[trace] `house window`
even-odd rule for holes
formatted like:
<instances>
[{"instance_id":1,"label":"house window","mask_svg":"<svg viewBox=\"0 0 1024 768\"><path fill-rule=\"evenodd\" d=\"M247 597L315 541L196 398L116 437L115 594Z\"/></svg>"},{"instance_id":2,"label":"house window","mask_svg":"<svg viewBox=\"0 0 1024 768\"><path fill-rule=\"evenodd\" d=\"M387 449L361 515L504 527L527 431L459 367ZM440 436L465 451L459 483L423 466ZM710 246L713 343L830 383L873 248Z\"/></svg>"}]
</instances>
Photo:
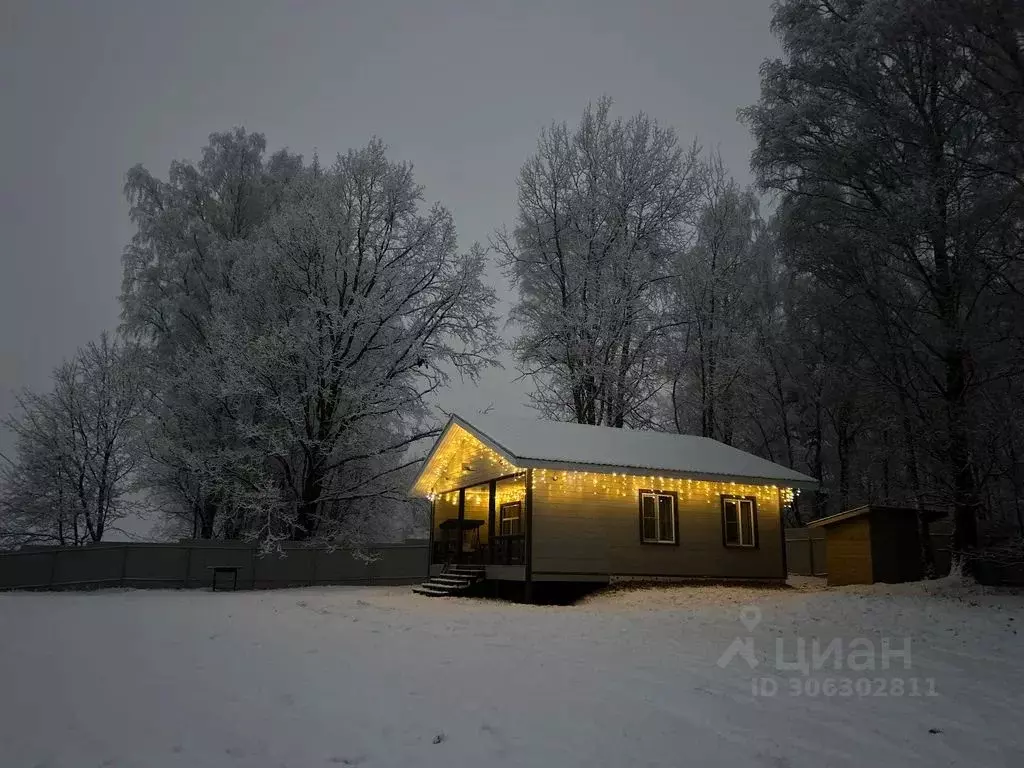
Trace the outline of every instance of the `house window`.
<instances>
[{"instance_id":1,"label":"house window","mask_svg":"<svg viewBox=\"0 0 1024 768\"><path fill-rule=\"evenodd\" d=\"M521 502L510 503L502 504L500 508L499 535L504 536L514 536L521 535L522 531L521 522Z\"/></svg>"},{"instance_id":2,"label":"house window","mask_svg":"<svg viewBox=\"0 0 1024 768\"><path fill-rule=\"evenodd\" d=\"M659 544L677 544L676 527L676 497L675 493L641 490L640 495L640 530L642 543Z\"/></svg>"},{"instance_id":3,"label":"house window","mask_svg":"<svg viewBox=\"0 0 1024 768\"><path fill-rule=\"evenodd\" d=\"M757 547L757 518L756 499L752 497L743 497L721 496L722 510L723 542L725 546L753 548Z\"/></svg>"}]
</instances>

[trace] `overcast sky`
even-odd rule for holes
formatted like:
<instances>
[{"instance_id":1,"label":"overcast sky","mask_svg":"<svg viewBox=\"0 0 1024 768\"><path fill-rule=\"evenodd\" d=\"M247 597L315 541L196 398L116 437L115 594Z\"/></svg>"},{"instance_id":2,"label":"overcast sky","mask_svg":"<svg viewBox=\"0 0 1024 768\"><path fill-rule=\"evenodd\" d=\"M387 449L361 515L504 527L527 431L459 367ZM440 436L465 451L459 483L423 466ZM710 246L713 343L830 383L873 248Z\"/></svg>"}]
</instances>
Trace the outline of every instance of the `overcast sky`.
<instances>
[{"instance_id":1,"label":"overcast sky","mask_svg":"<svg viewBox=\"0 0 1024 768\"><path fill-rule=\"evenodd\" d=\"M3 146L0 296L0 416L13 408L13 389L45 386L53 365L118 321L122 247L132 234L122 190L125 171L138 161L163 178L173 158L197 158L209 134L239 125L266 134L269 151L285 146L308 157L316 150L328 159L377 135L390 145L392 158L411 161L429 200L440 200L453 211L463 248L514 218L516 172L533 149L540 128L553 120L575 121L588 102L609 94L623 116L642 110L677 129L684 144L696 138L706 147L718 147L733 173L746 183L751 140L735 111L758 98L758 65L779 50L769 29L769 0L682 0L658 2L413 2L327 2L96 0L0 0L0 137ZM497 412L524 412L525 392L511 368L488 375L478 388L456 383L441 405L472 410L494 402ZM495 273L498 290L507 295L507 284ZM0 436L0 451L10 448L8 436Z\"/></svg>"}]
</instances>

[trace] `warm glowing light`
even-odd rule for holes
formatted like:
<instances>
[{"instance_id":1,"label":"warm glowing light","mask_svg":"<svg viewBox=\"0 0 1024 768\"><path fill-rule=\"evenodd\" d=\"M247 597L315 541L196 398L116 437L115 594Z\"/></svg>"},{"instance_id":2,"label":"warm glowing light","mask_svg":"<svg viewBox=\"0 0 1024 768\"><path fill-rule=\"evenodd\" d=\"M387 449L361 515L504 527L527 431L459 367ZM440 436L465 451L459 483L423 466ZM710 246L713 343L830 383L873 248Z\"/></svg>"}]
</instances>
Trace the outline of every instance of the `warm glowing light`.
<instances>
[{"instance_id":1,"label":"warm glowing light","mask_svg":"<svg viewBox=\"0 0 1024 768\"><path fill-rule=\"evenodd\" d=\"M543 489L541 493L566 497L577 496L581 498L604 497L631 500L643 489L675 492L679 497L681 509L685 504L718 506L721 494L751 496L758 499L759 504L767 508L775 506L781 496L784 502L794 492L789 489L780 489L776 486L750 484L733 481L710 481L649 475L631 475L618 472L598 473L571 471L548 475L539 471L535 475L535 487L540 483Z\"/></svg>"},{"instance_id":2,"label":"warm glowing light","mask_svg":"<svg viewBox=\"0 0 1024 768\"><path fill-rule=\"evenodd\" d=\"M533 473L532 489L544 495L573 496L588 498L605 496L625 500L635 500L641 489L675 492L679 496L681 512L686 504L718 506L722 494L756 497L761 505L772 508L780 501L784 504L791 503L800 491L775 485L761 485L732 481L713 481L616 472L603 473L568 470L537 469ZM515 477L497 482L495 505L525 500L525 469L516 466L461 428L455 428L448 433L438 447L417 486L428 499L457 507L458 493L451 490L509 475ZM466 490L468 504L470 498L478 507L487 504L488 485L476 485Z\"/></svg>"}]
</instances>

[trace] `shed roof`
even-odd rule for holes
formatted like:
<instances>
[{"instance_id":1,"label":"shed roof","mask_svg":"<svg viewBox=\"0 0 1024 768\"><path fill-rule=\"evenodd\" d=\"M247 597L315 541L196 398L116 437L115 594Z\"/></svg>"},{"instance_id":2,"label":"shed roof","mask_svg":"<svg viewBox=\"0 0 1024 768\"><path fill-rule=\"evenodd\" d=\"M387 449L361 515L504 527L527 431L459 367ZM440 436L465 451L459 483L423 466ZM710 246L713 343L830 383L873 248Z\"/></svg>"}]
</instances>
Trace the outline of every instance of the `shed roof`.
<instances>
[{"instance_id":1,"label":"shed roof","mask_svg":"<svg viewBox=\"0 0 1024 768\"><path fill-rule=\"evenodd\" d=\"M690 435L615 428L521 418L498 418L488 415L461 416L453 415L435 445L440 445L446 433L457 424L519 468L565 468L599 472L620 471L629 474L644 474L650 472L712 480L746 480L761 481L793 487L814 488L818 484L812 477L712 439ZM424 464L422 472L427 472L434 450Z\"/></svg>"},{"instance_id":2,"label":"shed roof","mask_svg":"<svg viewBox=\"0 0 1024 768\"><path fill-rule=\"evenodd\" d=\"M844 511L825 517L810 521L805 526L809 528L824 527L873 513L879 513L887 515L917 515L917 510L911 507L876 505L866 505ZM938 520L945 516L946 512L934 509L928 509L923 511L930 521Z\"/></svg>"}]
</instances>

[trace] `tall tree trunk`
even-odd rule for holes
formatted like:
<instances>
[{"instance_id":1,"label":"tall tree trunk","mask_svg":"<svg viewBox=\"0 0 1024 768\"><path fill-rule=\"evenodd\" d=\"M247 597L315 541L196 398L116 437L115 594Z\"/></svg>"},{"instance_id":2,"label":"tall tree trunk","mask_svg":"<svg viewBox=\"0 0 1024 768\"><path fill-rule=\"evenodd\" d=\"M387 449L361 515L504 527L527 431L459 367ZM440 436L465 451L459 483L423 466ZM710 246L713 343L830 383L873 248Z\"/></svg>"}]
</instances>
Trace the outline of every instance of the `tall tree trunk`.
<instances>
[{"instance_id":1,"label":"tall tree trunk","mask_svg":"<svg viewBox=\"0 0 1024 768\"><path fill-rule=\"evenodd\" d=\"M954 547L959 554L967 556L965 563L969 560L970 552L977 546L977 531L978 495L970 456L968 419L964 400L966 392L965 374L962 355L953 355L948 363L947 374L947 390L950 468L953 474Z\"/></svg>"},{"instance_id":2,"label":"tall tree trunk","mask_svg":"<svg viewBox=\"0 0 1024 768\"><path fill-rule=\"evenodd\" d=\"M823 430L820 397L819 391L815 407L815 420L810 436L813 447L813 456L810 467L812 475L818 482L818 486L813 495L813 518L822 517L824 512L822 503L823 495L821 486L823 474Z\"/></svg>"},{"instance_id":3,"label":"tall tree trunk","mask_svg":"<svg viewBox=\"0 0 1024 768\"><path fill-rule=\"evenodd\" d=\"M1011 429L1008 451L1010 462L1010 480L1013 490L1015 515L1018 536L1024 538L1024 509L1022 509L1022 500L1024 500L1024 483L1021 482L1018 459L1012 430Z\"/></svg>"},{"instance_id":4,"label":"tall tree trunk","mask_svg":"<svg viewBox=\"0 0 1024 768\"><path fill-rule=\"evenodd\" d=\"M211 501L208 501L203 504L201 511L200 524L200 538L205 539L212 539L214 535L214 527L217 514L217 504Z\"/></svg>"},{"instance_id":5,"label":"tall tree trunk","mask_svg":"<svg viewBox=\"0 0 1024 768\"><path fill-rule=\"evenodd\" d=\"M910 415L909 406L901 378L897 369L895 377L900 405L902 434L906 459L907 475L913 496L914 505L917 515L920 554L924 578L934 578L936 574L934 551L932 546L930 522L923 504L918 462L917 441Z\"/></svg>"},{"instance_id":6,"label":"tall tree trunk","mask_svg":"<svg viewBox=\"0 0 1024 768\"><path fill-rule=\"evenodd\" d=\"M954 538L953 546L966 571L973 569L970 555L977 543L977 492L970 454L970 434L967 404L968 384L966 372L966 357L962 343L959 294L962 278L949 248L949 190L946 178L945 138L936 134L931 152L931 182L934 188L932 204L932 222L929 236L935 268L934 295L944 338L945 396L947 415L948 465L953 481ZM932 113L936 115L937 81L930 82L929 100ZM932 70L936 53L932 51Z\"/></svg>"},{"instance_id":7,"label":"tall tree trunk","mask_svg":"<svg viewBox=\"0 0 1024 768\"><path fill-rule=\"evenodd\" d=\"M318 461L307 466L302 488L302 495L299 506L294 531L294 539L300 541L308 540L316 536L316 531L318 515L324 483L323 475Z\"/></svg>"},{"instance_id":8,"label":"tall tree trunk","mask_svg":"<svg viewBox=\"0 0 1024 768\"><path fill-rule=\"evenodd\" d=\"M707 371L706 382L704 388L704 397L702 419L702 436L714 438L716 434L715 424L717 416L716 411L717 377L717 354L715 334L716 330L715 325L716 297L714 291L714 276L715 262L713 258L712 263L712 285L710 302L709 323L706 346L706 353L705 363Z\"/></svg>"}]
</instances>

